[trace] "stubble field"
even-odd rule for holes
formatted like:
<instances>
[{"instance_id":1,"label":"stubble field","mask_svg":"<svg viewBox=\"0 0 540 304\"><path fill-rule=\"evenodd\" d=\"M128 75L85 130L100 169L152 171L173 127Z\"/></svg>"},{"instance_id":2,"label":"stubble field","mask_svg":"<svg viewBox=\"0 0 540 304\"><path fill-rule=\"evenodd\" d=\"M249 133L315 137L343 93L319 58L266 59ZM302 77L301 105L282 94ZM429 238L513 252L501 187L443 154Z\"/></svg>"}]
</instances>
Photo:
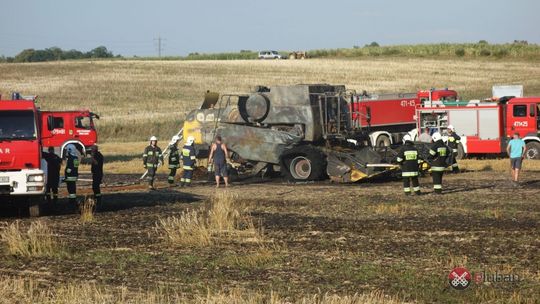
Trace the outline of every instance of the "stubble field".
<instances>
[{"instance_id":1,"label":"stubble field","mask_svg":"<svg viewBox=\"0 0 540 304\"><path fill-rule=\"evenodd\" d=\"M404 197L400 181L391 179L351 185L338 185L328 182L289 184L279 178L237 180L231 189L216 191L202 174L193 188L167 188L163 169L160 173L157 192L147 192L145 185L136 183L142 171L140 156L148 135L156 132L162 137L169 137L179 126L186 111L197 106L206 89L224 92L243 92L255 85L318 82L341 83L358 90L379 91L412 91L423 88L448 86L462 92L464 98L489 97L491 84L524 83L527 95L540 95L540 66L530 62L471 60L400 59L390 60L354 60L150 62L72 62L14 65L0 65L0 92L4 95L14 90L42 96L41 106L48 109L91 108L103 116L98 128L104 142L100 147L107 158L103 209L92 217L82 217L67 204L64 185L61 190L62 201L42 219L20 219L14 209L0 208L0 303L184 303L463 303L537 303L540 292L540 206L537 201L540 184L540 163L525 161L522 184L518 188L509 181L508 160L465 160L460 163L465 173L445 176L445 193L441 196L432 195L430 176L421 179L423 196ZM448 274L455 266L463 266L473 273L511 275L518 276L519 281L474 283L463 291L450 288ZM78 186L81 197L91 192L89 182L81 181ZM88 178L87 167L83 165L83 179Z\"/></svg>"}]
</instances>

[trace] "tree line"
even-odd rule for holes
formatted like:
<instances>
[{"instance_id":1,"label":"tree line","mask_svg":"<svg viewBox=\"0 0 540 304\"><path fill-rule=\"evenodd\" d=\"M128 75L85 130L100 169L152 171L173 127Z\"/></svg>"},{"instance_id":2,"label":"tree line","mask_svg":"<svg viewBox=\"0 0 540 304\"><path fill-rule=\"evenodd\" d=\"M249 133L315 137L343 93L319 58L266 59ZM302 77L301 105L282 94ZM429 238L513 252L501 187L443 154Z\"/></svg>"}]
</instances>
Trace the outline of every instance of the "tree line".
<instances>
[{"instance_id":1,"label":"tree line","mask_svg":"<svg viewBox=\"0 0 540 304\"><path fill-rule=\"evenodd\" d=\"M112 58L116 56L104 46L99 46L87 52L83 52L74 49L70 50L63 50L58 47L54 47L43 49L25 49L13 57L8 57L0 56L0 62L15 62L19 63L24 62L41 62L50 61L69 60L78 59L101 58ZM115 57L121 57L119 54Z\"/></svg>"}]
</instances>

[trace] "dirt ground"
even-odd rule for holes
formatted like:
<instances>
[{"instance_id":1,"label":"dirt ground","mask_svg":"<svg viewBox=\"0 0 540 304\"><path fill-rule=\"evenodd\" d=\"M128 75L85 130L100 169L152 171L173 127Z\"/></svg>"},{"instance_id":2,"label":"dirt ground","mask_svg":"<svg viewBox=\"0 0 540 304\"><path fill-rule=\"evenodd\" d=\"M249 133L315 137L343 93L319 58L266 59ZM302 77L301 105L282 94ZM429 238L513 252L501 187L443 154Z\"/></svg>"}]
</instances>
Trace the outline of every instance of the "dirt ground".
<instances>
[{"instance_id":1,"label":"dirt ground","mask_svg":"<svg viewBox=\"0 0 540 304\"><path fill-rule=\"evenodd\" d=\"M49 215L42 218L53 230L66 248L66 253L58 257L19 258L0 251L0 276L32 278L47 286L71 282L91 282L110 287L126 286L131 289L141 289L163 286L188 293L241 288L266 292L272 290L293 298L302 294L322 292L353 294L377 290L411 301L439 303L443 302L482 301L507 303L510 298L516 302L537 302L540 291L540 204L538 200L540 185L540 171L525 171L520 186L512 185L507 174L496 171L479 171L445 175L444 195L432 195L430 176L421 178L422 196L403 196L401 182L397 180L341 185L328 182L289 184L278 178L262 180L258 177L236 182L229 190L215 189L211 183L199 181L191 188L167 188L165 176L160 176L159 189L150 193L144 184L137 184L138 175L110 175L105 178L103 211L97 212L95 222L83 224L64 198ZM238 201L247 207L257 226L263 229L267 244L263 250L258 246L234 242L199 248L179 248L168 246L155 230L156 222L161 218L179 215L182 211L199 207L217 191L230 191L238 196ZM463 266L473 273L516 275L520 278L518 282L494 282L474 283L465 290L454 290L448 283L448 274L455 266ZM16 210L4 207L0 211L0 227L20 219L25 226L36 219L19 218ZM90 193L89 182L80 182L79 194Z\"/></svg>"}]
</instances>

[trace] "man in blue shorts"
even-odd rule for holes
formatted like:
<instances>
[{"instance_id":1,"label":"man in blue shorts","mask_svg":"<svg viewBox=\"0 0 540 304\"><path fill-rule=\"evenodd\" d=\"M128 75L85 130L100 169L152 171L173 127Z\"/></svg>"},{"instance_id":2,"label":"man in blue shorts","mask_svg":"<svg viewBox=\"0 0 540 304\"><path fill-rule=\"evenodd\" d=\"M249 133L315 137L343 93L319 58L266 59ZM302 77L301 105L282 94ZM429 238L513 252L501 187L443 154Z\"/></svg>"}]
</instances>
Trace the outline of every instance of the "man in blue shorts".
<instances>
[{"instance_id":1,"label":"man in blue shorts","mask_svg":"<svg viewBox=\"0 0 540 304\"><path fill-rule=\"evenodd\" d=\"M215 143L212 144L209 157L209 164L213 164L215 175L216 187L219 187L220 183L220 177L223 177L226 187L230 186L229 185L227 167L227 158L229 158L228 150L226 144L222 142L221 136L216 136Z\"/></svg>"},{"instance_id":2,"label":"man in blue shorts","mask_svg":"<svg viewBox=\"0 0 540 304\"><path fill-rule=\"evenodd\" d=\"M522 166L522 161L524 157L526 150L526 145L524 141L520 137L518 132L513 134L513 139L509 141L507 148L507 152L509 156L512 170L512 178L514 183L518 183L519 172Z\"/></svg>"}]
</instances>

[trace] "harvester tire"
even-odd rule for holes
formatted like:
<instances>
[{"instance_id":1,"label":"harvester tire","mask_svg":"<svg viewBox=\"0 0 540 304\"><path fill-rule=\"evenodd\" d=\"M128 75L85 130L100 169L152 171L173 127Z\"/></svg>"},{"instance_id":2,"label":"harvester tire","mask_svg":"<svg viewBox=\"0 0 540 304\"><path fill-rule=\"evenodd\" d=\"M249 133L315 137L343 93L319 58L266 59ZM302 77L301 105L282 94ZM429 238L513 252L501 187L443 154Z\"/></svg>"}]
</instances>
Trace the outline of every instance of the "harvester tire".
<instances>
[{"instance_id":1,"label":"harvester tire","mask_svg":"<svg viewBox=\"0 0 540 304\"><path fill-rule=\"evenodd\" d=\"M283 175L290 181L311 181L320 180L326 177L325 169L326 167L326 156L319 150L310 146L298 146L284 152L281 159L281 170Z\"/></svg>"},{"instance_id":2,"label":"harvester tire","mask_svg":"<svg viewBox=\"0 0 540 304\"><path fill-rule=\"evenodd\" d=\"M535 141L531 141L531 142L526 143L526 147L525 158L530 159L540 159L540 143Z\"/></svg>"}]
</instances>

